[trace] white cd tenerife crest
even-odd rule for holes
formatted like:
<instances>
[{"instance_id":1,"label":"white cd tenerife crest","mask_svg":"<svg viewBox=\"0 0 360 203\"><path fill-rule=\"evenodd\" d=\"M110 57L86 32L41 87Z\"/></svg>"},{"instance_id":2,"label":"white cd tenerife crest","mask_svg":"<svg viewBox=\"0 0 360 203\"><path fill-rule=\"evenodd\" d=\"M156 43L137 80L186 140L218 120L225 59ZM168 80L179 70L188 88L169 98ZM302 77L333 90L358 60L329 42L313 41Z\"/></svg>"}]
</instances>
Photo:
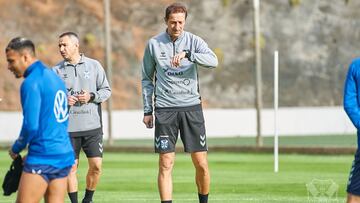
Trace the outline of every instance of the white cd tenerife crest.
<instances>
[{"instance_id":1,"label":"white cd tenerife crest","mask_svg":"<svg viewBox=\"0 0 360 203\"><path fill-rule=\"evenodd\" d=\"M67 97L63 90L58 90L60 91L57 91L54 102L54 112L57 122L61 123L67 120L68 118L68 114Z\"/></svg>"}]
</instances>

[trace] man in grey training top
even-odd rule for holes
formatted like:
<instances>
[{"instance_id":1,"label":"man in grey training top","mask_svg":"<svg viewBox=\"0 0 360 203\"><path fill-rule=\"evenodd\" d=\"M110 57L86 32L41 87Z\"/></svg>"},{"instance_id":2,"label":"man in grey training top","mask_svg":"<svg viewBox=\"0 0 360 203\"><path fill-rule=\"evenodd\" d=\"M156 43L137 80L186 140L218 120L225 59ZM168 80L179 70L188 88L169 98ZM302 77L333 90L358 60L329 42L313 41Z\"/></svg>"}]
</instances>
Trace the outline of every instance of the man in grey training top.
<instances>
[{"instance_id":1,"label":"man in grey training top","mask_svg":"<svg viewBox=\"0 0 360 203\"><path fill-rule=\"evenodd\" d=\"M198 190L199 203L207 203L210 184L210 178L207 157L207 148L205 128L198 82L198 65L208 68L212 68L217 66L218 62L216 55L208 47L204 40L197 36L188 32L184 31L184 27L187 15L187 9L182 3L174 3L167 7L165 13L165 22L167 26L167 30L150 39L146 47L143 60L142 73L142 90L144 109L144 116L143 121L147 128L153 128L153 95L155 95L155 138L154 142L155 148L155 152L159 153L159 162L158 185L161 201L163 203L172 203L172 171L175 159L175 146L179 132L184 146L185 152L191 153L191 158L196 170L196 183Z\"/></svg>"},{"instance_id":2,"label":"man in grey training top","mask_svg":"<svg viewBox=\"0 0 360 203\"><path fill-rule=\"evenodd\" d=\"M111 95L111 91L103 68L99 62L93 59L86 57L79 52L79 39L76 33L71 32L67 32L59 35L59 50L64 60L54 67L55 72L62 78L68 91L69 119L69 127L68 129L76 156L76 160L74 165L68 178L68 191L69 197L72 203L78 203L77 197L78 183L76 175L79 158L79 154L82 147L88 159L88 172L86 178L86 187L85 196L82 201L84 203L92 202L92 198L101 174L103 147L103 136L101 118L101 108L100 104L108 99Z\"/></svg>"}]
</instances>

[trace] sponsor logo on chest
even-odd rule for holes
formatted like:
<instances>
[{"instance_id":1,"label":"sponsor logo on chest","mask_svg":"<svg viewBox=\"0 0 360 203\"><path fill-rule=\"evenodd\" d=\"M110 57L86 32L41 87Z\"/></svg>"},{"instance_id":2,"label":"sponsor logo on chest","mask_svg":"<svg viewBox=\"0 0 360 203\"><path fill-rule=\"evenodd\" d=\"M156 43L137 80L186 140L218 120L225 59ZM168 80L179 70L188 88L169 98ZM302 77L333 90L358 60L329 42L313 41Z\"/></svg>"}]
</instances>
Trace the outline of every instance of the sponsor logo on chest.
<instances>
[{"instance_id":1,"label":"sponsor logo on chest","mask_svg":"<svg viewBox=\"0 0 360 203\"><path fill-rule=\"evenodd\" d=\"M167 58L166 53L162 51L161 53L160 51L159 60L166 60Z\"/></svg>"},{"instance_id":2,"label":"sponsor logo on chest","mask_svg":"<svg viewBox=\"0 0 360 203\"><path fill-rule=\"evenodd\" d=\"M184 72L182 71L171 70L170 68L166 68L168 69L164 69L164 73L169 76L180 76L184 74Z\"/></svg>"}]
</instances>

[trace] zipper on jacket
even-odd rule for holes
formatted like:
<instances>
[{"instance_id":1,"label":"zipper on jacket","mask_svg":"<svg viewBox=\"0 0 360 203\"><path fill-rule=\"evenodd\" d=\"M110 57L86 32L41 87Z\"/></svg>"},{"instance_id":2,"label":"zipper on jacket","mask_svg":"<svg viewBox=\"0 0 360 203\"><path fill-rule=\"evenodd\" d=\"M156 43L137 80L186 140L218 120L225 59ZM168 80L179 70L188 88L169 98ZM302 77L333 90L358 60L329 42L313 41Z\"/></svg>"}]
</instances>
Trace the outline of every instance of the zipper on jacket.
<instances>
[{"instance_id":1,"label":"zipper on jacket","mask_svg":"<svg viewBox=\"0 0 360 203\"><path fill-rule=\"evenodd\" d=\"M176 53L175 52L175 42L173 40L173 57L174 57Z\"/></svg>"},{"instance_id":2,"label":"zipper on jacket","mask_svg":"<svg viewBox=\"0 0 360 203\"><path fill-rule=\"evenodd\" d=\"M77 70L76 69L77 65L74 65L75 78L76 76L77 78Z\"/></svg>"}]
</instances>

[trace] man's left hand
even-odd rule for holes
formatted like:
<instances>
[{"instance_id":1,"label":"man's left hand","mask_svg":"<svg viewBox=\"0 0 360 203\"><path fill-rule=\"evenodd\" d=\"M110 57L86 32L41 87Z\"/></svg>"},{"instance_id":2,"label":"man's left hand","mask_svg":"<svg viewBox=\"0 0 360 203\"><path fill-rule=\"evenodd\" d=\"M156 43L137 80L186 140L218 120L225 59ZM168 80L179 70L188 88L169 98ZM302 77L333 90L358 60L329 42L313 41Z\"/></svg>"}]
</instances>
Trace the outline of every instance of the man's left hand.
<instances>
[{"instance_id":1,"label":"man's left hand","mask_svg":"<svg viewBox=\"0 0 360 203\"><path fill-rule=\"evenodd\" d=\"M89 102L91 97L90 93L88 91L84 90L82 90L83 93L77 96L78 100L81 104L85 104Z\"/></svg>"},{"instance_id":2,"label":"man's left hand","mask_svg":"<svg viewBox=\"0 0 360 203\"><path fill-rule=\"evenodd\" d=\"M10 149L8 152L9 152L9 155L13 160L17 158L16 157L19 155L15 153Z\"/></svg>"},{"instance_id":3,"label":"man's left hand","mask_svg":"<svg viewBox=\"0 0 360 203\"><path fill-rule=\"evenodd\" d=\"M175 55L171 60L171 65L174 67L179 67L180 65L181 60L184 58L185 58L186 54L184 51L180 53Z\"/></svg>"}]
</instances>

